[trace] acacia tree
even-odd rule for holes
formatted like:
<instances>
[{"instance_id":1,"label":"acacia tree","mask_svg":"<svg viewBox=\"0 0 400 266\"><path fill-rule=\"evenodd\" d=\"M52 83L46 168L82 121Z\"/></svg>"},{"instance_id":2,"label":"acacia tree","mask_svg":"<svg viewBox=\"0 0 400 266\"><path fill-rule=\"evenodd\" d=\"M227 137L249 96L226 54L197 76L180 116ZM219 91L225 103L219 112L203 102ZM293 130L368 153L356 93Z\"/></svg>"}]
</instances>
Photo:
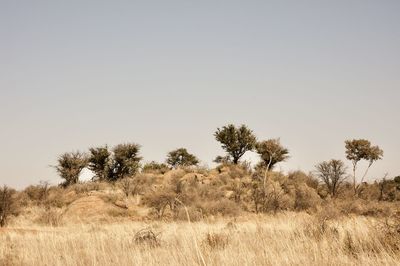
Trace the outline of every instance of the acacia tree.
<instances>
[{"instance_id":1,"label":"acacia tree","mask_svg":"<svg viewBox=\"0 0 400 266\"><path fill-rule=\"evenodd\" d=\"M95 174L95 178L98 180L103 180L107 179L110 165L109 164L110 162L110 158L111 154L107 146L103 146L105 147L89 148L90 154L90 155L88 159L88 168Z\"/></svg>"},{"instance_id":2,"label":"acacia tree","mask_svg":"<svg viewBox=\"0 0 400 266\"><path fill-rule=\"evenodd\" d=\"M54 167L60 176L65 181L61 185L65 187L78 182L79 180L79 176L81 172L87 165L87 157L85 154L78 151L78 152L65 153L59 156L57 166Z\"/></svg>"},{"instance_id":3,"label":"acacia tree","mask_svg":"<svg viewBox=\"0 0 400 266\"><path fill-rule=\"evenodd\" d=\"M281 145L279 139L270 139L268 140L262 141L257 143L256 146L256 150L259 155L260 155L262 162L263 166L266 167L267 171L273 169L276 164L280 162L286 161L289 157L289 150Z\"/></svg>"},{"instance_id":4,"label":"acacia tree","mask_svg":"<svg viewBox=\"0 0 400 266\"><path fill-rule=\"evenodd\" d=\"M241 125L238 129L232 124L222 127L222 129L218 128L214 135L217 141L219 141L222 145L222 147L227 153L231 159L230 159L234 164L238 164L240 158L248 151L252 151L255 147L256 142L256 138L251 130L247 126Z\"/></svg>"},{"instance_id":5,"label":"acacia tree","mask_svg":"<svg viewBox=\"0 0 400 266\"><path fill-rule=\"evenodd\" d=\"M184 166L189 166L196 165L200 162L199 161L195 155L191 154L184 148L180 148L175 150L168 153L166 163L175 168L177 167Z\"/></svg>"},{"instance_id":6,"label":"acacia tree","mask_svg":"<svg viewBox=\"0 0 400 266\"><path fill-rule=\"evenodd\" d=\"M281 145L279 139L271 139L263 141L256 143L256 152L260 155L262 162L257 166L261 166L261 168L265 168L264 178L263 182L264 186L264 189L266 189L266 181L268 173L277 163L285 161L289 158L289 150Z\"/></svg>"},{"instance_id":7,"label":"acacia tree","mask_svg":"<svg viewBox=\"0 0 400 266\"><path fill-rule=\"evenodd\" d=\"M110 163L110 168L108 172L108 179L112 181L136 174L140 166L140 162L142 158L139 155L140 145L133 143L127 143L125 144L120 144L114 147L113 151L114 155Z\"/></svg>"},{"instance_id":8,"label":"acacia tree","mask_svg":"<svg viewBox=\"0 0 400 266\"><path fill-rule=\"evenodd\" d=\"M332 197L336 197L346 179L346 172L347 168L345 166L343 161L333 159L329 161L325 161L320 163L315 166L316 168L317 176L323 181Z\"/></svg>"},{"instance_id":9,"label":"acacia tree","mask_svg":"<svg viewBox=\"0 0 400 266\"><path fill-rule=\"evenodd\" d=\"M354 194L357 195L361 184L362 184L370 168L375 161L382 159L383 155L383 150L378 147L380 146L372 146L369 140L362 139L355 139L351 140L346 140L345 142L346 154L346 158L352 162L353 168L353 184ZM361 160L365 160L368 162L368 166L365 171L358 184L357 183L356 171L358 164Z\"/></svg>"}]
</instances>

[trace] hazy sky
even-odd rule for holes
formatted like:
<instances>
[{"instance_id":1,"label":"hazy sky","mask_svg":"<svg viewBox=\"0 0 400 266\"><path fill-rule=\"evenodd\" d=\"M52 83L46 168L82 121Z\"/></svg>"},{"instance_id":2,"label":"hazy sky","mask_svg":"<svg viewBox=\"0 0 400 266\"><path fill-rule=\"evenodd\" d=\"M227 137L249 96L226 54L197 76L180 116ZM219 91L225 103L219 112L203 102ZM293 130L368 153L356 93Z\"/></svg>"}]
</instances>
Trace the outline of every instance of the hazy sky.
<instances>
[{"instance_id":1,"label":"hazy sky","mask_svg":"<svg viewBox=\"0 0 400 266\"><path fill-rule=\"evenodd\" d=\"M317 162L333 158L344 159L344 140L350 138L367 138L385 150L385 158L373 166L369 179L380 178L387 172L392 176L400 175L400 1L296 1L103 1L38 1L0 0L0 182L19 188L44 180L56 183L60 181L52 168L59 154L105 144L113 145L125 142L140 142L145 161L163 161L167 152L178 147L186 147L211 167L212 160L223 151L212 135L215 129L228 123L245 124L252 128L260 139L280 137L282 143L290 149L291 159L280 165L283 171L298 170L310 171Z\"/></svg>"}]
</instances>

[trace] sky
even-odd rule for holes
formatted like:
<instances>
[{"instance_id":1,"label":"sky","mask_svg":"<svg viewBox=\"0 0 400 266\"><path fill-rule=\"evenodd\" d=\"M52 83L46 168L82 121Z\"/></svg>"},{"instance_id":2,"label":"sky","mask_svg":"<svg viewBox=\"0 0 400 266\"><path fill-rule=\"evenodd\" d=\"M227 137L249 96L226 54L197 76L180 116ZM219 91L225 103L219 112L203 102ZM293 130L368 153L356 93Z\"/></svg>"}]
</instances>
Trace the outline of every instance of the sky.
<instances>
[{"instance_id":1,"label":"sky","mask_svg":"<svg viewBox=\"0 0 400 266\"><path fill-rule=\"evenodd\" d=\"M142 145L141 154L145 161L164 161L168 151L183 146L197 156L204 165L213 166L213 159L224 152L212 135L217 128L230 123L248 125L260 140L279 137L282 144L290 150L291 158L278 167L285 172L297 170L312 171L317 163L333 158L345 160L344 140L364 137L384 150L384 158L372 166L368 180L380 179L387 173L392 177L400 174L400 1L339 0L335 1L188 1L108 1L0 0L0 182L19 189L43 180L56 184L60 181L53 167L59 154L72 151L86 151L89 147L134 142ZM249 153L244 158L256 162L258 155Z\"/></svg>"}]
</instances>

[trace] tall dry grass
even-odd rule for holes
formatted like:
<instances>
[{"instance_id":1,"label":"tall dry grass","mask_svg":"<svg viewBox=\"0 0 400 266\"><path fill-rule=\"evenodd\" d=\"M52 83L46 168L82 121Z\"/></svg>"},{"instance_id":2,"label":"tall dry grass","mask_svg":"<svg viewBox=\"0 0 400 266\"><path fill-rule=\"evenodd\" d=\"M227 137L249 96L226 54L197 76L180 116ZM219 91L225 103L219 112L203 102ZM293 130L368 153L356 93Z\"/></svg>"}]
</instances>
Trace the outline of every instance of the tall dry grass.
<instances>
[{"instance_id":1,"label":"tall dry grass","mask_svg":"<svg viewBox=\"0 0 400 266\"><path fill-rule=\"evenodd\" d=\"M347 217L334 220L321 219L304 213L282 213L273 216L257 215L249 215L231 220L226 219L206 220L194 223L182 222L136 222L100 225L96 224L68 225L60 227L36 226L22 229L8 228L0 232L0 265L205 265L380 265L396 265L400 262L399 239L399 232L384 220L369 217Z\"/></svg>"}]
</instances>

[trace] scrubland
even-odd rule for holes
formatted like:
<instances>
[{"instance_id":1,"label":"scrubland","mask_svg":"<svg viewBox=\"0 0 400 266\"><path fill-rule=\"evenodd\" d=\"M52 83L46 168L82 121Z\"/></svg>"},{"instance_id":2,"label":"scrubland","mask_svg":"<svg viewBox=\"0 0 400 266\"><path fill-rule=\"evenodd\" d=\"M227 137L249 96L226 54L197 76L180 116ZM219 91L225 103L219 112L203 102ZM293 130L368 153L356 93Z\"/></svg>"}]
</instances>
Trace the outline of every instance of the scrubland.
<instances>
[{"instance_id":1,"label":"scrubland","mask_svg":"<svg viewBox=\"0 0 400 266\"><path fill-rule=\"evenodd\" d=\"M399 190L389 185L382 190L379 184L363 184L358 195L352 194L352 186L345 183L336 197L331 197L325 186L309 174L298 172L286 174L270 171L264 184L257 181L257 173L243 165L224 165L215 169L196 168L186 168L164 171L149 170L114 182L91 182L75 184L64 188L45 184L34 185L13 194L13 207L6 226L0 229L0 265L398 265L400 260L400 241Z\"/></svg>"}]
</instances>

